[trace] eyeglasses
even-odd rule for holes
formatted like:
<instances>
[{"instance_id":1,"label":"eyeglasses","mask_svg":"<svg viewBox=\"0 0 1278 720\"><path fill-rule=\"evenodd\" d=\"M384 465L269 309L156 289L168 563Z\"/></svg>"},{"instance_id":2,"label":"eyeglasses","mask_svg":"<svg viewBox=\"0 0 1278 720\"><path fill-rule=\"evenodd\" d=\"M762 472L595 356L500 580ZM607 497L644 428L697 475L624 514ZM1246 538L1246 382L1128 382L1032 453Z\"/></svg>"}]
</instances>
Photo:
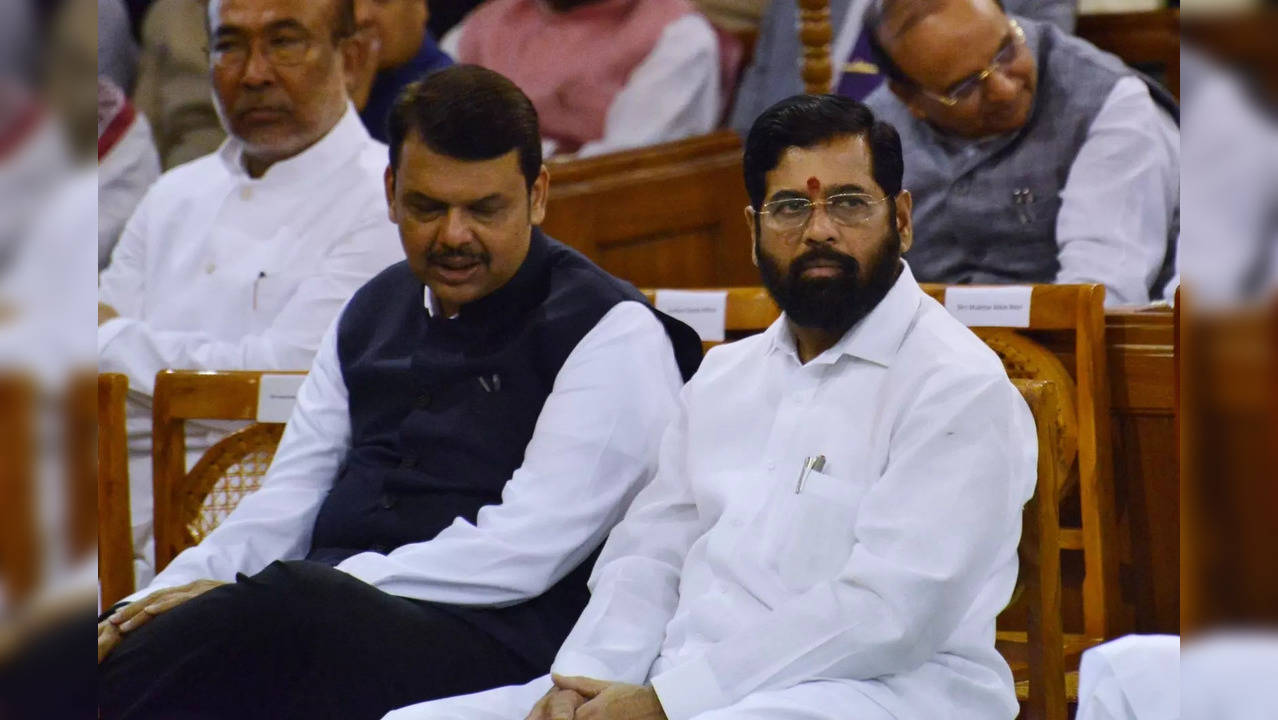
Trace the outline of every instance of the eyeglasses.
<instances>
[{"instance_id":1,"label":"eyeglasses","mask_svg":"<svg viewBox=\"0 0 1278 720\"><path fill-rule=\"evenodd\" d=\"M872 218L877 207L887 199L886 195L877 199L870 195L861 193L843 193L830 196L824 200L813 201L806 198L786 198L766 203L758 211L748 208L750 212L762 217L761 223L772 232L787 233L805 228L812 217L817 206L825 206L827 214L833 222L846 227L856 227L864 224Z\"/></svg>"},{"instance_id":2,"label":"eyeglasses","mask_svg":"<svg viewBox=\"0 0 1278 720\"><path fill-rule=\"evenodd\" d=\"M306 60L315 43L310 36L293 32L272 35L265 38L265 48L262 52L269 63L275 67L283 67L301 65ZM214 65L223 68L238 68L246 65L252 52L254 40L242 37L226 37L215 40L211 51L211 60Z\"/></svg>"},{"instance_id":3,"label":"eyeglasses","mask_svg":"<svg viewBox=\"0 0 1278 720\"><path fill-rule=\"evenodd\" d=\"M1011 34L997 52L990 65L983 70L953 85L947 93L939 93L915 84L922 93L948 107L952 107L975 96L988 78L996 72L1006 72L1019 56L1020 50L1025 43L1025 37L1023 29L1015 19L1009 19Z\"/></svg>"}]
</instances>

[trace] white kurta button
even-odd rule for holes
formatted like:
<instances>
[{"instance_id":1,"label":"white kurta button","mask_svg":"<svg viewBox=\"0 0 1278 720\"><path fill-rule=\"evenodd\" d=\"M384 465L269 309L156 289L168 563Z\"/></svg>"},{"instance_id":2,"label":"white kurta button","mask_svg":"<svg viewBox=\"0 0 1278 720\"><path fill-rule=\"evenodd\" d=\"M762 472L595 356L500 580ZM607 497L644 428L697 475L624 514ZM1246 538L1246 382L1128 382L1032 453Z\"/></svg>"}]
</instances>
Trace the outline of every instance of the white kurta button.
<instances>
[{"instance_id":1,"label":"white kurta button","mask_svg":"<svg viewBox=\"0 0 1278 720\"><path fill-rule=\"evenodd\" d=\"M776 465L775 462L768 462L766 466L768 470L774 470Z\"/></svg>"},{"instance_id":2,"label":"white kurta button","mask_svg":"<svg viewBox=\"0 0 1278 720\"><path fill-rule=\"evenodd\" d=\"M240 192L240 198L245 201L252 199L253 190L251 186L246 185L241 187Z\"/></svg>"},{"instance_id":3,"label":"white kurta button","mask_svg":"<svg viewBox=\"0 0 1278 720\"><path fill-rule=\"evenodd\" d=\"M216 269L216 265L212 263L206 264L205 270L206 274L210 274L214 273Z\"/></svg>"}]
</instances>

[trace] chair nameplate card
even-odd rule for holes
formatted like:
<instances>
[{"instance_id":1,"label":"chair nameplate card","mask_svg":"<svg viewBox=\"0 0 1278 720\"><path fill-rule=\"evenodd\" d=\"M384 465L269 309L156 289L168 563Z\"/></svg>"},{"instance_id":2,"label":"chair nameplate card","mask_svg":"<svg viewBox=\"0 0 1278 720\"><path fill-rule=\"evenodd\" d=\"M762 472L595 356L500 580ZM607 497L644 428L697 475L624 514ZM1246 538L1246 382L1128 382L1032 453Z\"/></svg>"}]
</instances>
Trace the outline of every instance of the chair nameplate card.
<instances>
[{"instance_id":1,"label":"chair nameplate card","mask_svg":"<svg viewBox=\"0 0 1278 720\"><path fill-rule=\"evenodd\" d=\"M303 374L263 374L260 378L256 418L258 422L275 423L285 423L289 418L297 399L298 390L307 376Z\"/></svg>"},{"instance_id":2,"label":"chair nameplate card","mask_svg":"<svg viewBox=\"0 0 1278 720\"><path fill-rule=\"evenodd\" d=\"M945 308L968 327L1029 327L1032 286L988 286L958 287L950 286L945 291Z\"/></svg>"},{"instance_id":3,"label":"chair nameplate card","mask_svg":"<svg viewBox=\"0 0 1278 720\"><path fill-rule=\"evenodd\" d=\"M727 292L720 290L680 290L660 289L655 292L655 308L685 323L697 332L703 342L722 342L725 338Z\"/></svg>"}]
</instances>

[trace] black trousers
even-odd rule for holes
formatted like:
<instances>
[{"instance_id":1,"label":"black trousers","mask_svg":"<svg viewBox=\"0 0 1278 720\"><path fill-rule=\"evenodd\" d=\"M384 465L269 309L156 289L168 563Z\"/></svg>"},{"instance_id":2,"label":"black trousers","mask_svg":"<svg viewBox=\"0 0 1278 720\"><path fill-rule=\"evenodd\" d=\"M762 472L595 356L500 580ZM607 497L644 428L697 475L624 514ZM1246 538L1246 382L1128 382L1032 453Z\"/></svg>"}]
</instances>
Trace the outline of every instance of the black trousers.
<instances>
[{"instance_id":1,"label":"black trousers","mask_svg":"<svg viewBox=\"0 0 1278 720\"><path fill-rule=\"evenodd\" d=\"M159 616L127 635L99 668L98 699L102 720L157 718L167 720L232 720L304 718L378 719L394 708L425 700L475 692L497 686L524 683L548 671L550 658L534 663L476 626L471 615L450 612L447 606L389 595L326 565L308 562L275 562L260 573L214 589Z\"/></svg>"}]
</instances>

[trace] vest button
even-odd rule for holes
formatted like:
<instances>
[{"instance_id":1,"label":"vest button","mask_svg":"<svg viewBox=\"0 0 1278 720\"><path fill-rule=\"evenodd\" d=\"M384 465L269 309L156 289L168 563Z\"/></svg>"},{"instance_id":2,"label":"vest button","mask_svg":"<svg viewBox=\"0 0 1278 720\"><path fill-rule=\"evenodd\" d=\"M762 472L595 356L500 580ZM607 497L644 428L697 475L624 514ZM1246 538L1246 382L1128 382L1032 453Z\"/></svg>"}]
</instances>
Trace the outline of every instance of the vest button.
<instances>
[{"instance_id":1,"label":"vest button","mask_svg":"<svg viewBox=\"0 0 1278 720\"><path fill-rule=\"evenodd\" d=\"M394 496L387 492L382 494L381 501L381 507L386 510L389 510L395 507L396 503Z\"/></svg>"},{"instance_id":2,"label":"vest button","mask_svg":"<svg viewBox=\"0 0 1278 720\"><path fill-rule=\"evenodd\" d=\"M400 465L401 468L411 468L415 466L417 461L416 457L411 454L406 454L401 458Z\"/></svg>"},{"instance_id":3,"label":"vest button","mask_svg":"<svg viewBox=\"0 0 1278 720\"><path fill-rule=\"evenodd\" d=\"M432 398L429 392L423 392L416 398L416 405L418 409L426 410L431 406Z\"/></svg>"}]
</instances>

